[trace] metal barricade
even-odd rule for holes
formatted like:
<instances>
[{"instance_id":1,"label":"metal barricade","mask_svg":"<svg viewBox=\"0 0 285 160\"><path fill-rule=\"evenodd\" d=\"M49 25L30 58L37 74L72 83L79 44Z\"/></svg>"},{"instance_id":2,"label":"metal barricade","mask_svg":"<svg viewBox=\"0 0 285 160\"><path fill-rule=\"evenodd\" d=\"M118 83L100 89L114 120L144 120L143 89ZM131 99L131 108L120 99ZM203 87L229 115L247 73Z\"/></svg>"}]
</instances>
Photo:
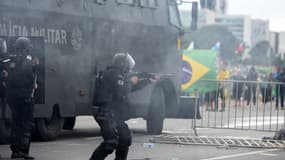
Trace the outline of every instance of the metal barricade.
<instances>
[{"instance_id":1,"label":"metal barricade","mask_svg":"<svg viewBox=\"0 0 285 160\"><path fill-rule=\"evenodd\" d=\"M284 101L285 83L271 82L238 81L234 80L219 81L213 80L202 80L204 84L211 83L216 84L217 88L205 93L201 93L198 88L196 94L200 96L200 112L202 116L202 119L194 119L194 126L198 128L209 128L236 129L247 130L268 131L273 132L277 131L285 125L285 112L282 106L285 102L281 103Z\"/></svg>"}]
</instances>

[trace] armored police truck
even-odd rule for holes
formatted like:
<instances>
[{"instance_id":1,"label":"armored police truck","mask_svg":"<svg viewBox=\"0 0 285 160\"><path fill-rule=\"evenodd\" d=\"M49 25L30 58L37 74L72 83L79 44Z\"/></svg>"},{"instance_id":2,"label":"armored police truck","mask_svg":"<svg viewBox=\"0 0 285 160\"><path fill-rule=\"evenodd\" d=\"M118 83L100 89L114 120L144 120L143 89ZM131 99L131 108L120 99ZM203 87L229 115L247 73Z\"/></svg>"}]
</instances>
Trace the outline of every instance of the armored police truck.
<instances>
[{"instance_id":1,"label":"armored police truck","mask_svg":"<svg viewBox=\"0 0 285 160\"><path fill-rule=\"evenodd\" d=\"M73 129L77 115L92 115L94 86L97 73L111 63L111 57L117 52L128 52L133 56L136 62L135 72L142 73L155 73L161 76L160 82L148 85L144 88L129 95L130 105L129 111L132 118L144 118L147 122L147 132L158 135L162 130L164 118L193 118L193 110L196 100L191 98L180 99L180 87L182 76L182 54L180 46L180 38L184 31L182 27L176 0L43 0L39 1L33 0L0 0L0 27L1 57L7 57L14 52L13 46L16 38L20 36L28 36L33 43L32 54L39 58L38 81L38 87L35 98L36 102L34 114L35 118L35 135L43 140L51 140L56 138L62 129ZM10 134L11 114L10 110L6 109L4 114L0 114L0 142L6 142ZM193 7L197 7L197 3Z\"/></svg>"}]
</instances>

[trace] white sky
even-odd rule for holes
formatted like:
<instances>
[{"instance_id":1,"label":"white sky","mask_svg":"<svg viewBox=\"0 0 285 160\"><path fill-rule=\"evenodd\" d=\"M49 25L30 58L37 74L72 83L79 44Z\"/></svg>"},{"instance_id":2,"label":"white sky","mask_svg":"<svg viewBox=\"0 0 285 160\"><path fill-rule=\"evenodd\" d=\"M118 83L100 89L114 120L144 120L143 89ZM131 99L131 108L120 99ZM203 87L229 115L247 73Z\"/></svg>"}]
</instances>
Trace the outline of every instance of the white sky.
<instances>
[{"instance_id":1,"label":"white sky","mask_svg":"<svg viewBox=\"0 0 285 160\"><path fill-rule=\"evenodd\" d=\"M270 20L270 29L274 31L285 31L285 0L228 0L228 13L231 14L237 14L248 15L254 18L266 19Z\"/></svg>"},{"instance_id":2,"label":"white sky","mask_svg":"<svg viewBox=\"0 0 285 160\"><path fill-rule=\"evenodd\" d=\"M248 15L252 18L264 19L270 21L270 30L275 31L285 31L285 0L228 0L228 14ZM191 7L185 4L185 8L191 8ZM187 0L190 1L196 1L200 2L200 0ZM184 8L184 6L181 7Z\"/></svg>"}]
</instances>

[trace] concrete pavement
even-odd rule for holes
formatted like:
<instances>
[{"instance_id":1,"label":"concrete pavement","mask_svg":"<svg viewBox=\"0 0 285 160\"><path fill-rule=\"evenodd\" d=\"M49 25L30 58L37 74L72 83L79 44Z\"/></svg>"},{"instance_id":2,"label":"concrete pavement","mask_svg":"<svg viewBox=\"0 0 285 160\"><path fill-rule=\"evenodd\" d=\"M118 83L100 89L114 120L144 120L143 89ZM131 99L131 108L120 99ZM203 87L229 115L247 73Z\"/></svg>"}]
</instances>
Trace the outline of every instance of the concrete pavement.
<instances>
[{"instance_id":1,"label":"concrete pavement","mask_svg":"<svg viewBox=\"0 0 285 160\"><path fill-rule=\"evenodd\" d=\"M154 143L152 147L145 147L144 143L149 143L149 140L152 136L145 134L145 122L140 119L135 119L128 122L133 132L133 144L130 149L129 158L131 160L216 160L223 159L244 160L248 159L255 160L267 159L274 160L283 160L285 156L284 150L276 149L261 149L247 148L225 147L200 146L188 145L160 144ZM102 140L99 134L99 129L92 117L80 117L77 121L76 126L74 131L64 131L61 135L58 140L49 142L33 142L31 148L31 154L40 160L87 160L94 149ZM240 130L210 129L198 129L198 135L203 136L231 136L238 137L261 138L264 136L271 136L274 134L270 132L260 132ZM190 126L190 120L166 120L164 133L183 135L193 135L193 133L189 126ZM8 159L10 152L8 145L0 145L0 152L4 158ZM109 160L115 159L113 154L106 159Z\"/></svg>"}]
</instances>

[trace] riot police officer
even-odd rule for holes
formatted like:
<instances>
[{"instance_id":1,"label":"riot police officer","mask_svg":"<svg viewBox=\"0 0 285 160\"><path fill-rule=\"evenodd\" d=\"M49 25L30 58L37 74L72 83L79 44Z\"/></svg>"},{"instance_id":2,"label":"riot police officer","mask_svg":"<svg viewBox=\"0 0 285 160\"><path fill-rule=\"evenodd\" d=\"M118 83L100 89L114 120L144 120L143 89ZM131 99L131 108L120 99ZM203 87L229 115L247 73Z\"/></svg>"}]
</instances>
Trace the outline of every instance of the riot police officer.
<instances>
[{"instance_id":1,"label":"riot police officer","mask_svg":"<svg viewBox=\"0 0 285 160\"><path fill-rule=\"evenodd\" d=\"M0 103L2 111L2 118L5 119L6 117L7 100L7 83L8 71L7 73L6 69L2 68L2 71L0 77L1 75L0 80L0 99L1 103Z\"/></svg>"},{"instance_id":2,"label":"riot police officer","mask_svg":"<svg viewBox=\"0 0 285 160\"><path fill-rule=\"evenodd\" d=\"M1 115L4 120L6 118L7 96L7 79L8 75L5 56L7 55L7 45L5 40L4 39L0 38L0 73L0 102L1 100L0 106L2 115Z\"/></svg>"},{"instance_id":3,"label":"riot police officer","mask_svg":"<svg viewBox=\"0 0 285 160\"><path fill-rule=\"evenodd\" d=\"M34 91L37 87L35 80L36 75L33 64L32 60L32 56L30 55L31 43L30 39L26 37L20 37L16 39L15 46L15 54L11 60L9 68L8 83L8 103L11 108L12 112L12 118L13 120L11 138L11 143L10 147L12 151L11 159L20 158L29 159L33 159L35 158L29 155L30 143L31 133L33 126L33 118L34 104L33 95Z\"/></svg>"},{"instance_id":4,"label":"riot police officer","mask_svg":"<svg viewBox=\"0 0 285 160\"><path fill-rule=\"evenodd\" d=\"M100 81L97 90L96 103L99 107L98 111L95 114L95 118L97 122L101 128L101 133L103 137L104 141L98 146L91 156L90 160L103 160L116 149L116 156L115 160L126 160L127 158L129 147L131 144L131 133L125 121L129 118L127 97L128 93L136 89L138 89L146 85L152 81L148 79L141 81L140 82L137 76L133 76L129 77L128 74L133 67L135 66L135 62L131 56L127 53L116 53L113 58L111 66L106 68L101 77L96 80Z\"/></svg>"}]
</instances>

